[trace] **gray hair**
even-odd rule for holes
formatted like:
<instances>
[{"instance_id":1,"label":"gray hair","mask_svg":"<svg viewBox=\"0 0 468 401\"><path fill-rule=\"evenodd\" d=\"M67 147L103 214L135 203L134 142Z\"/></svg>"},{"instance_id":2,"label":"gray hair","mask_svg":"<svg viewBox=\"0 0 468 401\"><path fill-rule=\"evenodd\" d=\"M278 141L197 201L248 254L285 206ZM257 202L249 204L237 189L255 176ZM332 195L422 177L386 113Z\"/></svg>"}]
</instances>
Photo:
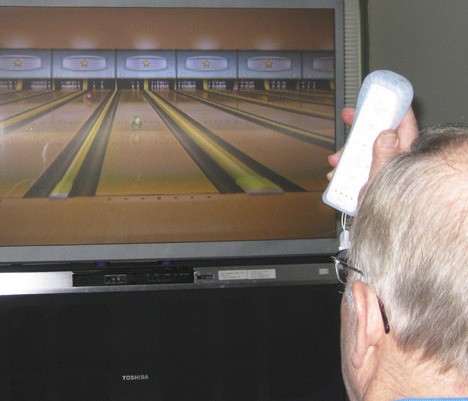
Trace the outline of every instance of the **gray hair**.
<instances>
[{"instance_id":1,"label":"gray hair","mask_svg":"<svg viewBox=\"0 0 468 401\"><path fill-rule=\"evenodd\" d=\"M439 363L442 371L457 369L465 381L468 376L468 126L455 124L433 127L423 131L410 152L400 155L381 171L369 186L365 198L351 226L351 247L348 255L350 263L364 273L364 277L350 276L349 282L356 279L364 280L374 289L385 305L392 331L400 348L409 352L418 352L424 359Z\"/></svg>"}]
</instances>

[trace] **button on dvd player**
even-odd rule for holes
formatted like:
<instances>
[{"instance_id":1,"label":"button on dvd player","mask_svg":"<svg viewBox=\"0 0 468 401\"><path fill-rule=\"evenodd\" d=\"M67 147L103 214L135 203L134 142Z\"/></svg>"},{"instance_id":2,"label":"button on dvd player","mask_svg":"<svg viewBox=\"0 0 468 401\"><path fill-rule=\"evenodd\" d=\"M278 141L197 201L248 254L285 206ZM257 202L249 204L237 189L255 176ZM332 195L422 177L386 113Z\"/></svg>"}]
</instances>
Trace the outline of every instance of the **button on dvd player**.
<instances>
[{"instance_id":1,"label":"button on dvd player","mask_svg":"<svg viewBox=\"0 0 468 401\"><path fill-rule=\"evenodd\" d=\"M180 284L194 283L194 269L187 267L175 267L163 268L159 266L154 268L130 268L113 270L101 269L95 270L77 271L73 272L73 287L125 286L134 285Z\"/></svg>"}]
</instances>

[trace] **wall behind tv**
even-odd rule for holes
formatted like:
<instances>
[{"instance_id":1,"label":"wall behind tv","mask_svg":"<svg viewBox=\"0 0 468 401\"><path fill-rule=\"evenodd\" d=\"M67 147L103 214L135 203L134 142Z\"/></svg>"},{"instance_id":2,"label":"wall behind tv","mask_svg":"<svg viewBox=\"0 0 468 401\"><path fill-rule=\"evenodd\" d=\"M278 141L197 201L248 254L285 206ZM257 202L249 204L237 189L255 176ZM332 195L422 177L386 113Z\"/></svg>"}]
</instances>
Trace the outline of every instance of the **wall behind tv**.
<instances>
[{"instance_id":1,"label":"wall behind tv","mask_svg":"<svg viewBox=\"0 0 468 401\"><path fill-rule=\"evenodd\" d=\"M414 107L421 128L444 122L461 122L468 125L468 0L393 0L389 1L377 0L367 0L368 22L368 63L369 71L380 69L391 69L407 77L413 84L415 91Z\"/></svg>"}]
</instances>

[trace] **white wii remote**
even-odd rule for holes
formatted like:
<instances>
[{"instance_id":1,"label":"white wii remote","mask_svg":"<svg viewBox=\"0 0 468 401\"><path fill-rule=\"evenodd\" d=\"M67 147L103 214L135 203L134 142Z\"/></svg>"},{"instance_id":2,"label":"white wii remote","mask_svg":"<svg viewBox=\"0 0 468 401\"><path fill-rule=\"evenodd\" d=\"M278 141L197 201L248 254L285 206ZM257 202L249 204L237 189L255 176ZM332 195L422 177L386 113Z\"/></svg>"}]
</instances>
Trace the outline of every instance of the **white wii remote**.
<instances>
[{"instance_id":1,"label":"white wii remote","mask_svg":"<svg viewBox=\"0 0 468 401\"><path fill-rule=\"evenodd\" d=\"M363 82L357 101L355 118L346 142L345 148L331 180L323 196L323 201L334 208L350 216L354 216L358 205L359 192L368 179L372 157L372 150L375 139L384 129L396 129L407 112L413 99L413 89L411 83L405 78L391 71L380 70L369 74Z\"/></svg>"}]
</instances>

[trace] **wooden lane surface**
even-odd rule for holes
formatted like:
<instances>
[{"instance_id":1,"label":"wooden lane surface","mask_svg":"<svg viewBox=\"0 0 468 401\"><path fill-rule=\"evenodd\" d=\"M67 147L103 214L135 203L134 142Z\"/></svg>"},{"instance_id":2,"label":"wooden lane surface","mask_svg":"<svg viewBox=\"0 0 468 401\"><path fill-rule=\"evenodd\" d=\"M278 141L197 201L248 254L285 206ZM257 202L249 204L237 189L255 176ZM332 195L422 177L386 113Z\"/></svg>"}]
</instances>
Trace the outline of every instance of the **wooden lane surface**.
<instances>
[{"instance_id":1,"label":"wooden lane surface","mask_svg":"<svg viewBox=\"0 0 468 401\"><path fill-rule=\"evenodd\" d=\"M195 164L143 96L142 92L136 91L123 91L121 97L116 114L106 154L96 195L102 196L166 194L216 193L216 189ZM131 122L136 115L143 121L141 127L137 129L133 128Z\"/></svg>"},{"instance_id":2,"label":"wooden lane surface","mask_svg":"<svg viewBox=\"0 0 468 401\"><path fill-rule=\"evenodd\" d=\"M2 138L14 142L0 142L1 181L8 175L10 182L0 188L0 223L0 243L7 245L129 243L245 240L250 239L321 238L335 235L335 212L321 201L321 188L324 177L323 169L328 151L270 131L227 115L187 98L177 101L177 106L189 113L200 122L253 157L306 184L312 192L286 193L281 195L215 194L209 185L204 189L205 182L201 174L152 109L142 103L141 93L122 96L102 171L100 196L62 199L17 199L5 194L14 188L14 196L21 196L30 185L23 185L20 191L14 183L35 178L60 151L92 110L75 101ZM118 187L113 179L124 175L122 183L130 195L117 195L109 189ZM132 130L130 122L135 113L141 114L143 124L140 130ZM167 184L165 195L141 195L161 191L162 183ZM135 184L135 178L144 176L146 185ZM182 193L187 182L197 183ZM298 172L294 166L299 158L301 166ZM152 183L158 179L161 183L155 188ZM16 171L26 171L16 177ZM153 177L156 170L161 177ZM303 147L310 149L302 154ZM11 156L4 158L11 151Z\"/></svg>"},{"instance_id":3,"label":"wooden lane surface","mask_svg":"<svg viewBox=\"0 0 468 401\"><path fill-rule=\"evenodd\" d=\"M160 95L173 102L181 110L186 113L232 145L277 173L309 191L323 191L327 184L326 180L327 158L331 150L295 139L244 120L172 92L162 92ZM276 110L270 109L270 116L264 111L265 117L275 116ZM334 126L332 121L327 121L328 125ZM315 129L310 125L308 129Z\"/></svg>"},{"instance_id":4,"label":"wooden lane surface","mask_svg":"<svg viewBox=\"0 0 468 401\"><path fill-rule=\"evenodd\" d=\"M208 93L208 99L233 107L243 111L247 111L254 114L302 129L321 133L329 137L334 137L334 124L330 119L311 116L284 110L280 110L269 106L266 104L256 104L246 101L229 97L216 96L216 93ZM292 107L297 103L284 100L281 103ZM330 112L330 106L325 106L327 112ZM261 100L261 96L257 94L255 97L259 100ZM314 104L312 108L317 108Z\"/></svg>"},{"instance_id":5,"label":"wooden lane surface","mask_svg":"<svg viewBox=\"0 0 468 401\"><path fill-rule=\"evenodd\" d=\"M232 241L287 239L301 239L333 237L335 232L335 212L321 201L321 192L303 192L278 195L218 194L206 195L106 197L81 197L62 199L41 198L0 200L0 219L2 226L0 233L0 242L3 246L22 245L81 244L99 244L212 241Z\"/></svg>"},{"instance_id":6,"label":"wooden lane surface","mask_svg":"<svg viewBox=\"0 0 468 401\"><path fill-rule=\"evenodd\" d=\"M8 134L0 136L0 197L20 197L24 195L34 182L50 165L94 111L108 92L95 92L95 100L89 104L84 99L79 98L13 131Z\"/></svg>"},{"instance_id":7,"label":"wooden lane surface","mask_svg":"<svg viewBox=\"0 0 468 401\"><path fill-rule=\"evenodd\" d=\"M0 120L4 120L4 119L12 116L26 111L42 105L54 100L58 99L72 93L71 91L66 92L62 91L54 91L52 92L47 92L41 95L33 97L22 98L17 101L11 103L5 104L0 106Z\"/></svg>"}]
</instances>

